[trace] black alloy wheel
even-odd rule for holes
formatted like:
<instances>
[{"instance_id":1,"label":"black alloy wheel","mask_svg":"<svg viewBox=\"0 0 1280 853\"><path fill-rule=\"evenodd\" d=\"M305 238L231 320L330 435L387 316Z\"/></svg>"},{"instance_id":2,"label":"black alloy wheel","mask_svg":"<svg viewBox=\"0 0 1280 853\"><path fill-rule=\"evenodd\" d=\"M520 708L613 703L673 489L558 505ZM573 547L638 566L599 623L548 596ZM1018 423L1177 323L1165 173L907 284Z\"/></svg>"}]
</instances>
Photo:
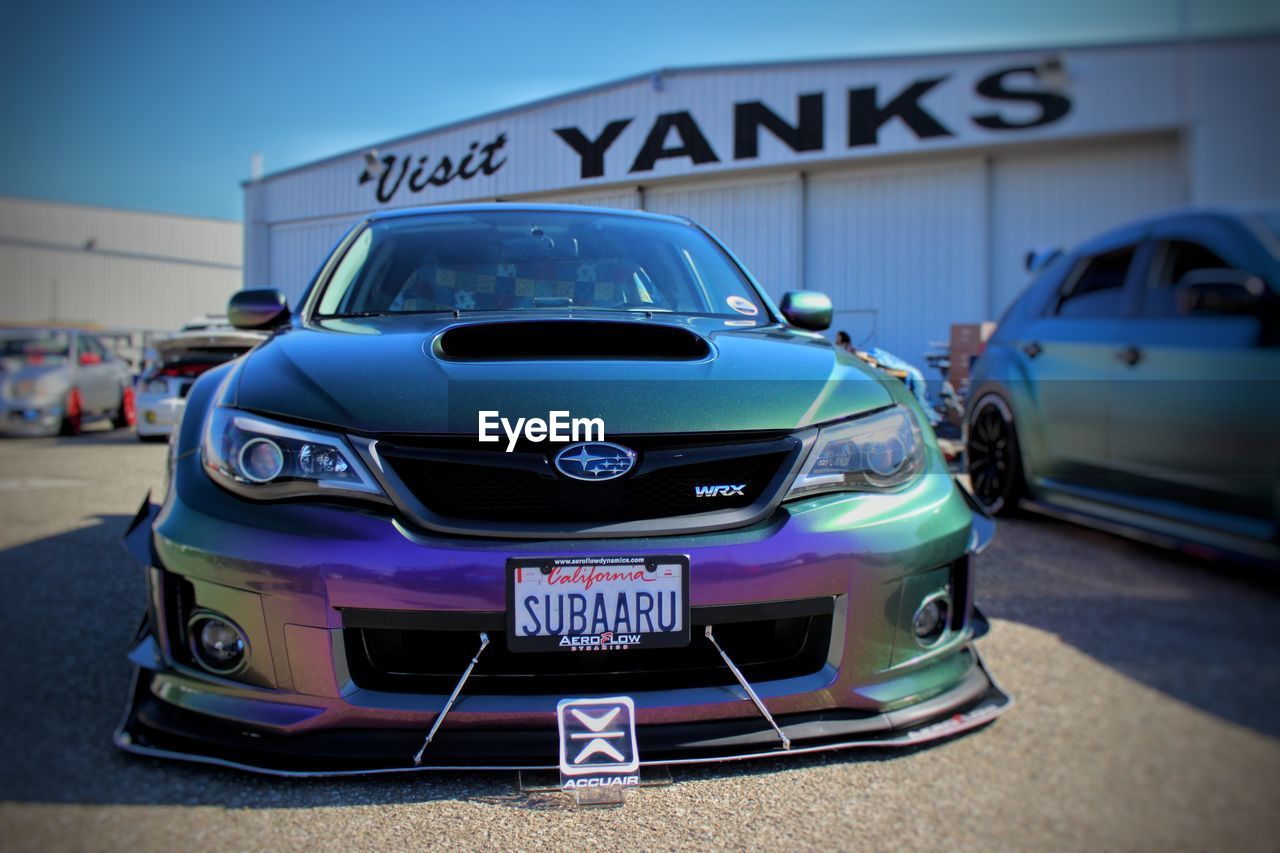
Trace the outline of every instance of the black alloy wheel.
<instances>
[{"instance_id":1,"label":"black alloy wheel","mask_svg":"<svg viewBox=\"0 0 1280 853\"><path fill-rule=\"evenodd\" d=\"M1007 404L999 397L990 395L980 400L974 409L968 425L966 449L966 460L973 494L993 515L1010 514L1015 510L1023 490L1021 456L1011 413Z\"/></svg>"}]
</instances>

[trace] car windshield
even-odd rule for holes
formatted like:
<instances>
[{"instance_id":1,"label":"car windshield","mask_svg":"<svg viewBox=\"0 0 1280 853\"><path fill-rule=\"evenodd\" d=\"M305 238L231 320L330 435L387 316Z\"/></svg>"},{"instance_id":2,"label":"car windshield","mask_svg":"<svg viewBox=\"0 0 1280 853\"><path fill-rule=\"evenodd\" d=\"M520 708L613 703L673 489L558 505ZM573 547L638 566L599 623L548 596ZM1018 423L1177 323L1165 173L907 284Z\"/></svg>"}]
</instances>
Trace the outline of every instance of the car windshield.
<instances>
[{"instance_id":1,"label":"car windshield","mask_svg":"<svg viewBox=\"0 0 1280 853\"><path fill-rule=\"evenodd\" d=\"M31 363L65 359L69 353L70 338L66 332L54 330L21 330L0 332L0 356L9 359L14 359Z\"/></svg>"},{"instance_id":2,"label":"car windshield","mask_svg":"<svg viewBox=\"0 0 1280 853\"><path fill-rule=\"evenodd\" d=\"M413 313L580 308L626 311L651 311L764 318L764 306L735 264L701 231L685 224L602 213L561 211L494 211L432 214L370 222L351 243L320 297L317 315L323 317Z\"/></svg>"}]
</instances>

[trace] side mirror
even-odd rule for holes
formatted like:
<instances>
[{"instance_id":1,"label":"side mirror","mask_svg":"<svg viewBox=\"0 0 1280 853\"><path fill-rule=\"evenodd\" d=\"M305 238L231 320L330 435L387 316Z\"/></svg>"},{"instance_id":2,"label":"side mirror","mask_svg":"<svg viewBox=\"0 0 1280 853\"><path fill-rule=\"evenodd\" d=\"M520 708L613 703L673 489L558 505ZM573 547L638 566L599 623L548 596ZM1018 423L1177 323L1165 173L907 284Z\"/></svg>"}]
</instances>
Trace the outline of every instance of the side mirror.
<instances>
[{"instance_id":1,"label":"side mirror","mask_svg":"<svg viewBox=\"0 0 1280 853\"><path fill-rule=\"evenodd\" d=\"M87 352L80 354L78 361L80 365L85 366L97 365L102 363L102 359L99 354L92 352Z\"/></svg>"},{"instance_id":2,"label":"side mirror","mask_svg":"<svg viewBox=\"0 0 1280 853\"><path fill-rule=\"evenodd\" d=\"M800 328L816 331L826 330L831 324L833 315L833 304L827 295L813 291L792 290L785 293L780 303L780 310L784 317L790 324Z\"/></svg>"},{"instance_id":3,"label":"side mirror","mask_svg":"<svg viewBox=\"0 0 1280 853\"><path fill-rule=\"evenodd\" d=\"M1259 276L1237 269L1221 268L1191 270L1182 277L1177 286L1178 306L1183 313L1248 314L1257 314L1272 301L1266 284Z\"/></svg>"},{"instance_id":4,"label":"side mirror","mask_svg":"<svg viewBox=\"0 0 1280 853\"><path fill-rule=\"evenodd\" d=\"M1038 250L1032 249L1025 252L1023 262L1024 270L1029 273L1035 273L1039 271L1063 253L1060 247Z\"/></svg>"},{"instance_id":5,"label":"side mirror","mask_svg":"<svg viewBox=\"0 0 1280 853\"><path fill-rule=\"evenodd\" d=\"M235 327L241 329L268 329L277 327L288 321L290 312L285 295L279 290L273 288L244 289L234 294L229 301L227 311L228 320Z\"/></svg>"}]
</instances>

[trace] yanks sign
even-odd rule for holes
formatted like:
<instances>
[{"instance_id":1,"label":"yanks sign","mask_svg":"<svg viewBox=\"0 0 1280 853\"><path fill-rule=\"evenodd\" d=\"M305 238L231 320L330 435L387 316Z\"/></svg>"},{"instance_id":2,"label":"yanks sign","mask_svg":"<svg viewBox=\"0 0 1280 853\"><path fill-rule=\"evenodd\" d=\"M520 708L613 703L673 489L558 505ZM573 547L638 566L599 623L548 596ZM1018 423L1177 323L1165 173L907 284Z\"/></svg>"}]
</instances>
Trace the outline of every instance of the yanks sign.
<instances>
[{"instance_id":1,"label":"yanks sign","mask_svg":"<svg viewBox=\"0 0 1280 853\"><path fill-rule=\"evenodd\" d=\"M847 90L847 148L877 145L880 127L895 119L902 121L919 139L953 136L954 132L920 102L924 96L947 80L946 76L918 80L884 99L875 86ZM797 120L791 123L759 101L738 102L733 107L733 160L750 160L758 157L760 130L768 130L794 152L821 151L824 147L827 97L821 91L797 96ZM1036 67L1022 66L999 70L980 79L975 86L978 95L996 101L1022 101L1036 105L1039 113L1030 119L1012 120L996 110L973 115L969 119L979 127L996 131L1031 128L1059 120L1070 111L1070 100L1064 95L1041 88L1014 88L1013 81L1023 76L1038 81ZM628 173L650 172L661 158L688 158L695 166L722 161L689 111L676 111L657 116L632 162ZM611 121L592 139L577 127L561 127L554 131L580 158L580 177L585 180L605 175L604 155L634 119L627 118Z\"/></svg>"},{"instance_id":2,"label":"yanks sign","mask_svg":"<svg viewBox=\"0 0 1280 853\"><path fill-rule=\"evenodd\" d=\"M1017 65L975 74L972 90L977 106L961 119L945 118L927 102L930 94L958 84L954 75L929 75L886 90L874 85L846 88L836 99L829 90L797 93L792 116L784 116L761 100L741 100L730 105L732 139L714 142L691 109L660 112L643 126L636 116L616 118L594 128L565 123L550 130L563 144L565 153L576 159L576 173L579 180L607 178L608 163L626 163L626 176L651 173L661 161L683 161L688 169L761 158L761 138L767 133L796 155L823 151L828 147L828 127L835 99L842 101L840 139L844 150L866 150L881 145L881 130L897 122L916 140L939 140L982 131L1004 132L1030 129L1059 122L1073 109L1069 96L1045 83L1037 66ZM394 153L379 158L369 154L358 183L374 183L377 201L385 204L407 194L497 175L520 155L514 136L510 148L505 130L490 139L462 142L455 133L451 142L436 140L435 144L466 150L458 158L445 154ZM524 192L564 187L539 186L535 173L549 172L545 154L521 167L531 172L503 186L503 192ZM454 191L450 198L468 195Z\"/></svg>"}]
</instances>

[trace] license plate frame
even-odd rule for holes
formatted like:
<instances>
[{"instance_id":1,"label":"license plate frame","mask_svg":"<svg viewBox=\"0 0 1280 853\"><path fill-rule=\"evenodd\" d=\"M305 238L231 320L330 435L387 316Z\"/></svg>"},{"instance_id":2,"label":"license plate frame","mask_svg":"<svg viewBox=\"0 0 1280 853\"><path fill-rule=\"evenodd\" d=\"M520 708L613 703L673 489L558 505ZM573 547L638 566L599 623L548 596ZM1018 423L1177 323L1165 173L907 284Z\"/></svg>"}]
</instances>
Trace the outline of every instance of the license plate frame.
<instances>
[{"instance_id":1,"label":"license plate frame","mask_svg":"<svg viewBox=\"0 0 1280 853\"><path fill-rule=\"evenodd\" d=\"M690 587L690 563L688 555L625 555L561 557L512 557L507 559L505 576L507 611L507 649L513 653L580 652L621 651L635 649L675 648L687 646L691 640L689 591ZM599 635L588 632L549 634L528 636L517 634L517 572L521 570L536 570L548 577L552 570L571 571L576 567L613 571L637 568L654 572L676 564L680 569L680 629L670 631L633 631L628 636L639 636L638 642L622 643L612 639L606 643L593 643L586 640ZM561 645L562 637L570 637L570 645ZM616 609L616 594L610 600ZM602 581L611 586L615 581Z\"/></svg>"}]
</instances>

